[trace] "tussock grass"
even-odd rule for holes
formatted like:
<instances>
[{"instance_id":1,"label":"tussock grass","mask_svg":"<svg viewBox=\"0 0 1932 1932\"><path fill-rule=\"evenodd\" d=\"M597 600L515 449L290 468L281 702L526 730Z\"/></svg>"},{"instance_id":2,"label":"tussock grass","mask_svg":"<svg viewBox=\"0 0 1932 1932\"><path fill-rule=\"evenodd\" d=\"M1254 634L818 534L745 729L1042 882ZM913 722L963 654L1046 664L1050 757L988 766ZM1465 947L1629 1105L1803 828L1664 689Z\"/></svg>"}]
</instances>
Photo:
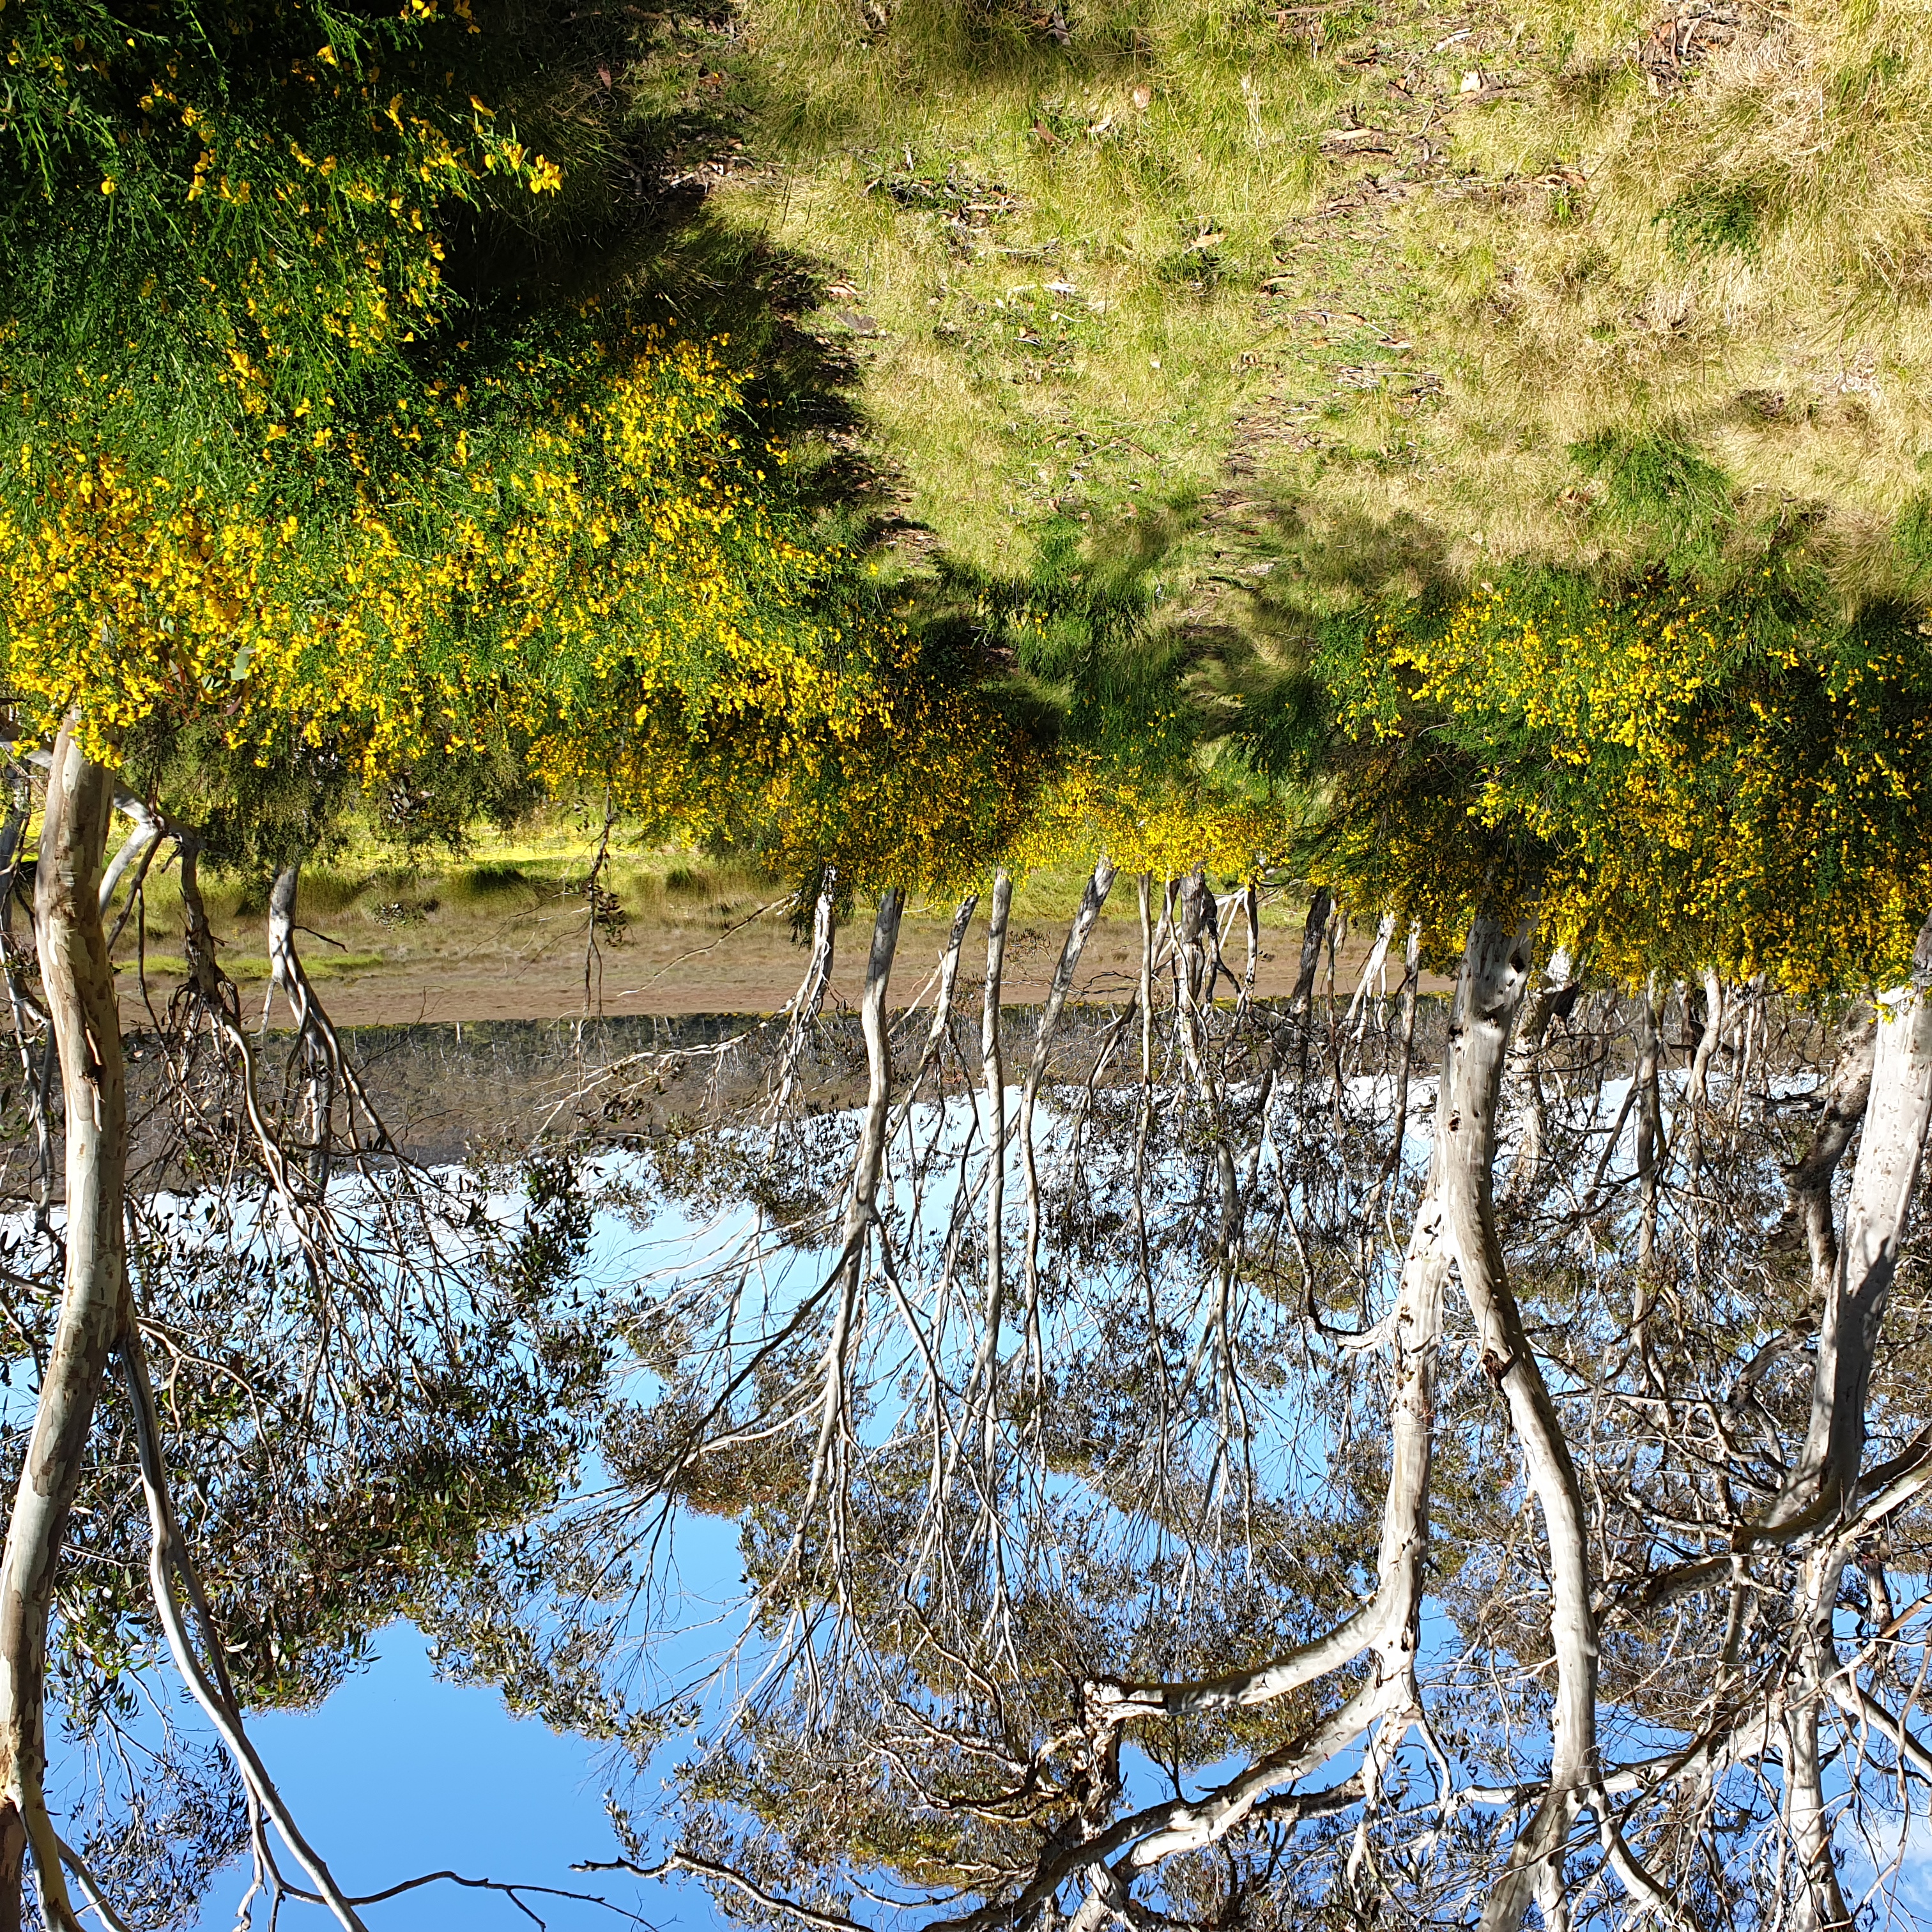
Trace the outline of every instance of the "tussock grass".
<instances>
[{"instance_id":1,"label":"tussock grass","mask_svg":"<svg viewBox=\"0 0 1932 1932\"><path fill-rule=\"evenodd\" d=\"M452 880L452 888L477 899L487 900L506 893L519 893L528 888L530 882L522 868L508 862L494 860L473 866Z\"/></svg>"},{"instance_id":2,"label":"tussock grass","mask_svg":"<svg viewBox=\"0 0 1932 1932\"><path fill-rule=\"evenodd\" d=\"M327 866L304 866L297 884L297 917L325 917L339 914L356 902L368 889L371 882L366 875Z\"/></svg>"},{"instance_id":3,"label":"tussock grass","mask_svg":"<svg viewBox=\"0 0 1932 1932\"><path fill-rule=\"evenodd\" d=\"M806 0L754 5L740 80L769 166L718 197L722 208L824 265L824 299L813 325L848 343L862 366L866 414L901 476L911 515L938 532L958 563L986 572L1023 567L1038 532L1058 517L1091 521L1204 491L1219 473L1228 421L1268 387L1254 352L1253 296L1274 268L1274 237L1284 213L1306 206L1334 80L1264 16L1240 26L1226 11L1200 6L1084 13L1064 49L1015 10L916 0L893 8L884 32L856 33L851 10Z\"/></svg>"}]
</instances>

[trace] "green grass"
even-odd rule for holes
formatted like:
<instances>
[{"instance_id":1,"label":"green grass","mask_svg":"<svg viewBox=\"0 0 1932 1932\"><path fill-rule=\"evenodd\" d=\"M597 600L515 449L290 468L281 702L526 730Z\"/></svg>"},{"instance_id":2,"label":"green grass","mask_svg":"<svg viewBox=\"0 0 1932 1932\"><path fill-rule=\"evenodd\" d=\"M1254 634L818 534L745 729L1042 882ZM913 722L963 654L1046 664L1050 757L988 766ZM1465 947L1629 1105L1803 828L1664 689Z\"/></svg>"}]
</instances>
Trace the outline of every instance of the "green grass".
<instances>
[{"instance_id":1,"label":"green grass","mask_svg":"<svg viewBox=\"0 0 1932 1932\"><path fill-rule=\"evenodd\" d=\"M783 326L740 302L742 340L791 356L773 388L799 434L801 470L851 484L855 421L874 510L908 525L885 571L908 583L1024 584L1069 539L1096 562L1127 536L1142 543L1153 615L1202 660L1274 650L1286 631L1366 598L1470 585L1518 563L1713 569L1778 506L1801 506L1810 553L1837 596L1852 601L1924 580L1913 546L1932 366L1932 22L1899 0L1764 10L1724 45L1707 39L1661 93L1633 57L1655 15L1650 5L1513 0L1456 12L1383 0L1311 16L1184 0L1100 0L1066 14L1064 44L1041 12L948 0L744 0L730 17L654 16L630 76L636 127L723 170L700 220L662 242L652 270L692 323L724 315L755 284Z\"/></svg>"},{"instance_id":2,"label":"green grass","mask_svg":"<svg viewBox=\"0 0 1932 1932\"><path fill-rule=\"evenodd\" d=\"M310 978L320 982L381 968L389 962L380 952L339 952L304 949L302 964ZM260 983L270 978L270 964L266 956L223 952L220 963L230 979L239 983ZM184 958L178 955L150 951L145 958L146 970L151 978L184 977L187 970ZM136 968L132 958L116 961L116 972L131 977Z\"/></svg>"}]
</instances>

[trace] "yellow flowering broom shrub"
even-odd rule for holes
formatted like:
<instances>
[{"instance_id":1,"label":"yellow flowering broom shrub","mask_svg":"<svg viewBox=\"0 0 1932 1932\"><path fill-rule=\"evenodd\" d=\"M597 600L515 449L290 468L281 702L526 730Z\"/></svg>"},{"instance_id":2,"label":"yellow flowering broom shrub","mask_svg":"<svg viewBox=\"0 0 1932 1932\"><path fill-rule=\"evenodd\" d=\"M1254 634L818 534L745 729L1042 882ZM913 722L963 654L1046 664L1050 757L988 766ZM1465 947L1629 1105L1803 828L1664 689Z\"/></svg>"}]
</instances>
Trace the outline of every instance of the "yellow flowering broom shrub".
<instances>
[{"instance_id":1,"label":"yellow flowering broom shrub","mask_svg":"<svg viewBox=\"0 0 1932 1932\"><path fill-rule=\"evenodd\" d=\"M1932 778L1932 650L1905 620L1882 614L1847 624L1796 614L1766 575L1718 599L1657 577L1609 592L1551 579L1486 589L1431 626L1385 618L1328 652L1323 666L1352 753L1341 762L1318 848L1318 874L1353 896L1409 910L1447 947L1484 898L1537 913L1546 934L1618 977L1712 966L1736 979L1762 973L1796 994L1895 980L1932 897L1932 824L1919 805Z\"/></svg>"},{"instance_id":2,"label":"yellow flowering broom shrub","mask_svg":"<svg viewBox=\"0 0 1932 1932\"><path fill-rule=\"evenodd\" d=\"M764 446L728 346L664 338L616 304L562 316L517 296L471 309L454 292L450 255L479 224L526 225L575 191L554 161L518 135L497 88L515 89L512 35L481 34L464 0L413 0L398 14L239 4L212 22L190 0L160 0L125 34L99 0L56 0L0 19L10 76L0 125L0 678L17 730L44 738L68 718L104 760L158 734L260 764L310 760L377 788L449 760L526 771L554 792L593 792L661 836L737 841L799 877L831 862L852 881L956 889L1005 856L1019 865L1058 862L1105 843L1119 864L1248 866L1268 829L1143 746L1045 745L987 698L970 668L927 664L909 632L859 594L852 561L785 508L781 452Z\"/></svg>"}]
</instances>

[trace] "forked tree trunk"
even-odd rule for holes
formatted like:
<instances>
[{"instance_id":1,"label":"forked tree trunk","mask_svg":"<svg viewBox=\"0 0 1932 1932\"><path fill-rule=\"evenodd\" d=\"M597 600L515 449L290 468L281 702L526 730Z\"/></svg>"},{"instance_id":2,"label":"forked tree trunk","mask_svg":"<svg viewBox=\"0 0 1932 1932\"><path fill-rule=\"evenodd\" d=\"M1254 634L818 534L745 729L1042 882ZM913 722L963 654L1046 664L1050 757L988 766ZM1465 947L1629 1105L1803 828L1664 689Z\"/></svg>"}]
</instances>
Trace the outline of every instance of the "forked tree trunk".
<instances>
[{"instance_id":1,"label":"forked tree trunk","mask_svg":"<svg viewBox=\"0 0 1932 1932\"><path fill-rule=\"evenodd\" d=\"M1443 1191L1450 1236L1484 1372L1507 1402L1532 1492L1543 1515L1550 1558L1551 1638L1556 1665L1550 1785L1484 1903L1483 1932L1516 1932L1533 1899L1540 1899L1545 1918L1564 1909L1559 1860L1580 1805L1590 1802L1598 1780L1595 1724L1598 1640L1590 1598L1586 1516L1575 1466L1506 1276L1494 1213L1493 1166L1502 1068L1529 970L1527 932L1512 934L1486 917L1472 926L1450 1027L1438 1107L1441 1132L1456 1151L1445 1163Z\"/></svg>"},{"instance_id":2,"label":"forked tree trunk","mask_svg":"<svg viewBox=\"0 0 1932 1932\"><path fill-rule=\"evenodd\" d=\"M1344 1027L1354 1026L1355 1040L1359 1043L1365 1034L1375 978L1383 968L1396 922L1394 913L1387 913L1380 918L1376 938L1364 964L1358 986L1344 1018Z\"/></svg>"},{"instance_id":3,"label":"forked tree trunk","mask_svg":"<svg viewBox=\"0 0 1932 1932\"><path fill-rule=\"evenodd\" d=\"M101 873L114 790L112 775L63 729L53 746L36 879L35 926L46 998L61 1070L65 1114L66 1274L58 1320L0 1564L0 1927L13 1932L22 1924L22 1858L31 1844L43 1909L56 1932L78 1932L44 1796L47 1630L57 1563L108 1358L123 1325L127 1304L123 1205L126 1153L126 1101L118 1010L100 909Z\"/></svg>"},{"instance_id":4,"label":"forked tree trunk","mask_svg":"<svg viewBox=\"0 0 1932 1932\"><path fill-rule=\"evenodd\" d=\"M266 923L267 952L270 970L263 1010L264 1028L271 1016L274 993L280 989L288 1003L298 1036L305 1032L309 1018L306 977L299 970L295 944L296 901L299 888L300 862L279 868L271 885Z\"/></svg>"}]
</instances>

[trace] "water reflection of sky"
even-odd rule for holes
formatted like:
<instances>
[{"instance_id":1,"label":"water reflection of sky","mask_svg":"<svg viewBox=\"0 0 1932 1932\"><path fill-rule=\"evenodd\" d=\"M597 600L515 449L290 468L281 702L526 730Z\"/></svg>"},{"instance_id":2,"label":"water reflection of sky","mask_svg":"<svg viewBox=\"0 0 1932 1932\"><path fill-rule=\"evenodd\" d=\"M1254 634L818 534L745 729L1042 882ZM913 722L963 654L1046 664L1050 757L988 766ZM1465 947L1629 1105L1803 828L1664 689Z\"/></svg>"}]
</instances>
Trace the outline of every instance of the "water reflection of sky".
<instances>
[{"instance_id":1,"label":"water reflection of sky","mask_svg":"<svg viewBox=\"0 0 1932 1932\"><path fill-rule=\"evenodd\" d=\"M614 1772L602 1747L508 1716L496 1690L440 1682L420 1634L398 1624L376 1640L374 1660L315 1712L262 1716L253 1726L261 1749L308 1832L352 1893L375 1890L420 1872L440 1869L569 1890L599 1889L660 1927L711 1928L720 1922L700 1886L643 1885L625 1875L573 1874L574 1862L616 1852L602 1796ZM730 1642L739 1570L734 1524L686 1515L677 1522L675 1573L658 1610L668 1634L653 1644L650 1673L662 1684L702 1676L705 1658ZM645 1226L628 1215L601 1213L596 1221L592 1271L606 1283L691 1276L719 1262L753 1231L748 1210L722 1202L709 1214L668 1201L657 1204ZM370 1927L476 1928L529 1924L507 1898L442 1885L368 1910ZM1848 1880L1898 1863L1900 1904L1907 1914L1932 1913L1932 1828L1915 1822L1900 1841L1847 1849ZM743 1312L754 1319L782 1315L826 1258L782 1249L772 1256ZM1404 1165L1418 1169L1428 1160L1434 1081L1419 1078L1412 1088ZM589 1906L532 1896L530 1906L560 1932L623 1922ZM930 1233L951 1213L956 1166L944 1157L934 1162L920 1216ZM1173 1792L1166 1773L1131 1751L1125 1768L1132 1796L1146 1803ZM246 1876L226 1874L200 1922L226 1932ZM1454 1647L1439 1606L1426 1610L1425 1674ZM1607 1709L1614 1756L1669 1747L1664 1738L1642 1738ZM970 1107L948 1121L916 1121L953 1151L974 1120ZM594 1184L621 1184L635 1177L629 1158L614 1154L598 1161ZM1601 1125L1617 1118L1628 1082L1608 1082L1596 1101ZM1190 1797L1239 1768L1234 1760L1198 1771L1185 1781ZM640 1826L646 1825L653 1784L666 1759L629 1793ZM1048 1159L1066 1124L1042 1108L1042 1157ZM1350 1774L1359 1756L1355 1751L1316 1775L1323 1785ZM1607 1163L1613 1178L1634 1163L1625 1145ZM296 1907L286 1923L322 1922L317 1910ZM493 1217L517 1211L512 1196L491 1201Z\"/></svg>"},{"instance_id":2,"label":"water reflection of sky","mask_svg":"<svg viewBox=\"0 0 1932 1932\"><path fill-rule=\"evenodd\" d=\"M305 1832L351 1895L374 1891L422 1872L448 1868L462 1874L580 1890L596 1887L659 1924L711 1923L701 1893L669 1912L670 1895L620 1874L592 1878L570 1870L574 1861L616 1856L616 1846L603 1809L597 1748L580 1738L556 1734L537 1720L510 1718L497 1692L438 1682L424 1639L410 1624L398 1623L376 1640L376 1660L312 1713L260 1715L250 1725L258 1746ZM508 1899L441 1883L366 1910L368 1924L446 1932L530 1924ZM202 1932L227 1932L247 1882L245 1868L224 1873L201 1916ZM531 1905L558 1932L622 1923L593 1907L532 1897ZM318 1907L285 1907L284 1925L327 1923Z\"/></svg>"},{"instance_id":3,"label":"water reflection of sky","mask_svg":"<svg viewBox=\"0 0 1932 1932\"><path fill-rule=\"evenodd\" d=\"M427 1640L410 1623L398 1622L374 1637L371 1660L314 1712L264 1713L250 1718L250 1732L304 1832L350 1896L373 1892L422 1873L448 1869L465 1876L602 1894L660 1928L712 1928L719 1923L701 1887L643 1882L626 1874L574 1873L573 1864L619 1854L602 1796L614 1776L605 1746L510 1714L495 1688L452 1684L438 1678ZM652 1660L667 1677L692 1672L740 1595L736 1526L712 1519L681 1516L666 1562L674 1602L694 1637ZM601 1282L625 1281L681 1253L688 1264L745 1231L741 1214L700 1224L670 1205L654 1216L646 1234L619 1215L597 1215L590 1270ZM364 1911L372 1932L386 1926L425 1932L486 1932L532 1924L507 1897L440 1882ZM593 1906L531 1894L527 1904L557 1932L620 1927L626 1921ZM224 1874L205 1903L197 1932L230 1932L248 1879L246 1861ZM320 1907L285 1906L284 1928L330 1924ZM493 1218L508 1218L520 1210L515 1196L496 1196L489 1204ZM599 1162L606 1178L620 1178L621 1161ZM256 1924L266 1924L266 1907L257 1901Z\"/></svg>"}]
</instances>

